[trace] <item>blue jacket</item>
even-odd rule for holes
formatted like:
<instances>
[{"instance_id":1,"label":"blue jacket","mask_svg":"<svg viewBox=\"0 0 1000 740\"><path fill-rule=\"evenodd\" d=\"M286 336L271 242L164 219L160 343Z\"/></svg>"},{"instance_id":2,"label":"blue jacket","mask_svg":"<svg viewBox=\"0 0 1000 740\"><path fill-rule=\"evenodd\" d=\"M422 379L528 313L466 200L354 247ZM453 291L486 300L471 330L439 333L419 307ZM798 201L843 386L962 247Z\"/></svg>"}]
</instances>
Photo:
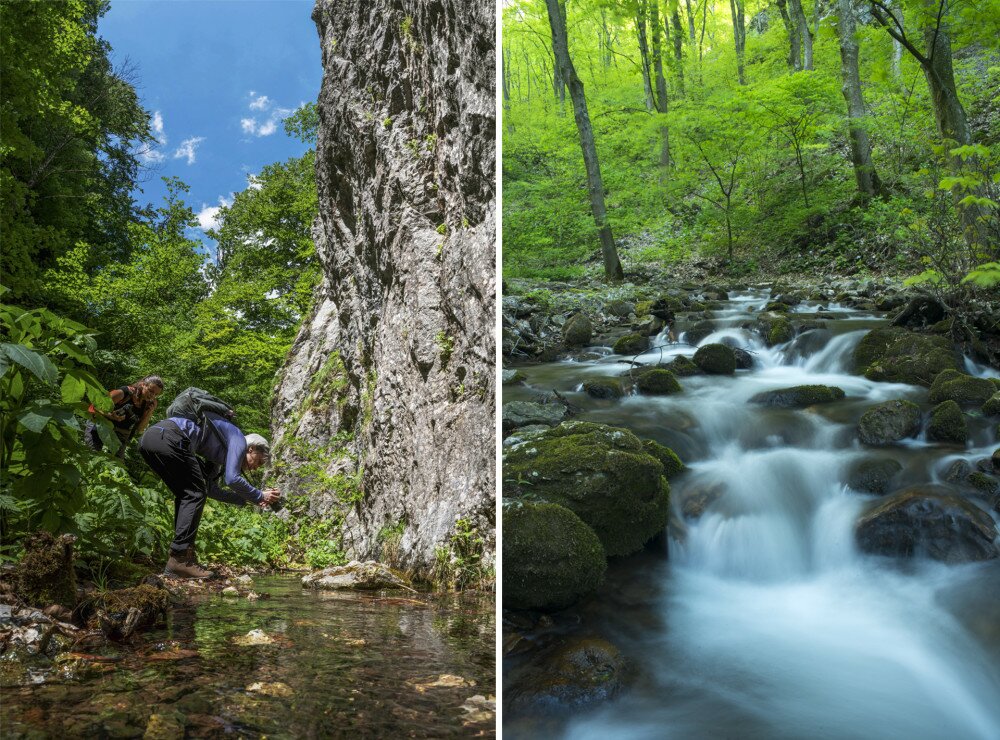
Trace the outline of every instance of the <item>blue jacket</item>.
<instances>
[{"instance_id":1,"label":"blue jacket","mask_svg":"<svg viewBox=\"0 0 1000 740\"><path fill-rule=\"evenodd\" d=\"M223 470L221 480L230 491L221 490L214 481L210 482L209 496L227 503L242 505L247 502L260 503L264 498L264 493L252 485L242 476L242 466L247 450L245 436L239 428L226 420L212 418L208 420L220 434L207 430L203 436L199 425L188 419L180 417L169 418L191 442L191 451L209 461L221 465Z\"/></svg>"}]
</instances>

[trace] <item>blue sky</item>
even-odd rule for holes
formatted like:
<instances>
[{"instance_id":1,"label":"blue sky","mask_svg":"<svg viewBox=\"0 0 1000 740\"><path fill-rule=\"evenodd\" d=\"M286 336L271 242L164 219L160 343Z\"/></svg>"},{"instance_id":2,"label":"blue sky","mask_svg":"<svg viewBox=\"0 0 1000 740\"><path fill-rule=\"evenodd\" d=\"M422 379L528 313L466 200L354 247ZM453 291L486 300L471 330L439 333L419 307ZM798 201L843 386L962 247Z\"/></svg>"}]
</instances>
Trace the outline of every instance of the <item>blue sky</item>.
<instances>
[{"instance_id":1,"label":"blue sky","mask_svg":"<svg viewBox=\"0 0 1000 740\"><path fill-rule=\"evenodd\" d=\"M318 36L311 18L312 0L112 0L111 7L99 23L99 34L111 44L116 65L128 61L136 70L136 85L145 108L150 111L160 144L143 155L152 170L145 174L136 198L159 206L166 191L161 176L177 176L191 187L186 201L198 215L202 228L210 227L219 205L247 187L249 175L259 172L264 165L304 153L306 145L285 135L280 120L304 102L316 101L322 74Z\"/></svg>"}]
</instances>

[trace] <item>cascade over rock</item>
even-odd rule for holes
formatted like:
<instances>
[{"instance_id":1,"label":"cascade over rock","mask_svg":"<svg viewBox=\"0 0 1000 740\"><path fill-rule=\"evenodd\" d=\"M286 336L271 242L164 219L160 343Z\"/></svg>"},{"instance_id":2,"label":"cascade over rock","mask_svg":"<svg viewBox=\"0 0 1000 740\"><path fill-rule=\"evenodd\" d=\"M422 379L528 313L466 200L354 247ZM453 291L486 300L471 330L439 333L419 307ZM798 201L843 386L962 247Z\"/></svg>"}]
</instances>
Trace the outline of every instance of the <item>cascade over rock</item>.
<instances>
[{"instance_id":1,"label":"cascade over rock","mask_svg":"<svg viewBox=\"0 0 1000 740\"><path fill-rule=\"evenodd\" d=\"M271 411L279 484L290 495L309 493L311 515L330 516L346 507L344 547L350 557L362 560L381 557L380 532L403 525L393 565L427 575L437 547L447 547L460 519L477 528L484 541L484 562L492 562L494 519L495 102L493 5L456 0L389 2L382 0L318 0L313 11L321 45L324 74L318 102L319 122L316 164L319 211L313 234L324 275L312 314L305 319L281 374ZM357 472L360 490L347 502L321 483L302 490L303 469L319 464L326 474ZM336 459L315 455L341 446L349 453Z\"/></svg>"}]
</instances>

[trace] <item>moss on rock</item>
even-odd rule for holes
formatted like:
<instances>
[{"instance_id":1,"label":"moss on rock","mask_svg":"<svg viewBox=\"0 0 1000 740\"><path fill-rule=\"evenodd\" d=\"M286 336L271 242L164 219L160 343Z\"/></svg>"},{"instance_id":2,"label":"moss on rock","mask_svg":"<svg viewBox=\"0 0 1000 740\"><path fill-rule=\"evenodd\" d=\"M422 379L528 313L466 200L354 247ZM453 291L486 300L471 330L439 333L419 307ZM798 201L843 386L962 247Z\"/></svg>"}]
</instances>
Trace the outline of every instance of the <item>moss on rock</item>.
<instances>
[{"instance_id":1,"label":"moss on rock","mask_svg":"<svg viewBox=\"0 0 1000 740\"><path fill-rule=\"evenodd\" d=\"M980 408L997 392L994 386L987 378L977 378L955 370L944 370L936 376L930 387L929 400L932 404L939 404L945 401L953 401L963 408Z\"/></svg>"},{"instance_id":2,"label":"moss on rock","mask_svg":"<svg viewBox=\"0 0 1000 740\"><path fill-rule=\"evenodd\" d=\"M562 505L571 510L593 528L609 556L625 555L639 550L646 542L664 529L669 513L669 486L664 476L663 464L645 450L641 441L629 430L586 422L568 422L511 447L504 458L503 467L504 488L507 496L521 496L529 493L542 500Z\"/></svg>"},{"instance_id":3,"label":"moss on rock","mask_svg":"<svg viewBox=\"0 0 1000 740\"><path fill-rule=\"evenodd\" d=\"M660 461L664 469L664 476L670 481L687 470L687 468L673 450L653 440L645 439L642 443L646 452Z\"/></svg>"},{"instance_id":4,"label":"moss on rock","mask_svg":"<svg viewBox=\"0 0 1000 740\"><path fill-rule=\"evenodd\" d=\"M1000 416L1000 390L991 396L982 406L981 411L986 416Z\"/></svg>"},{"instance_id":5,"label":"moss on rock","mask_svg":"<svg viewBox=\"0 0 1000 740\"><path fill-rule=\"evenodd\" d=\"M47 532L41 531L26 538L24 556L15 568L15 594L30 606L45 607L56 604L72 610L76 604L76 586L72 547L75 538L69 535L55 537Z\"/></svg>"},{"instance_id":6,"label":"moss on rock","mask_svg":"<svg viewBox=\"0 0 1000 740\"><path fill-rule=\"evenodd\" d=\"M709 374L720 374L731 375L735 373L737 363L733 349L723 344L713 343L699 348L693 358L694 363L705 372Z\"/></svg>"},{"instance_id":7,"label":"moss on rock","mask_svg":"<svg viewBox=\"0 0 1000 740\"><path fill-rule=\"evenodd\" d=\"M569 606L582 596L594 591L602 582L606 568L605 552L596 534L573 512L559 504L516 501L508 505L505 501L502 523L504 548L503 563L503 591L505 608L555 610Z\"/></svg>"},{"instance_id":8,"label":"moss on rock","mask_svg":"<svg viewBox=\"0 0 1000 740\"><path fill-rule=\"evenodd\" d=\"M715 324L710 320L705 319L698 322L693 326L685 331L684 338L687 343L692 345L696 345L715 331Z\"/></svg>"},{"instance_id":9,"label":"moss on rock","mask_svg":"<svg viewBox=\"0 0 1000 740\"><path fill-rule=\"evenodd\" d=\"M886 327L872 330L860 341L853 354L856 370L870 380L905 383L930 387L934 380L943 370L958 370L958 360L948 339L942 336L921 334L898 327Z\"/></svg>"},{"instance_id":10,"label":"moss on rock","mask_svg":"<svg viewBox=\"0 0 1000 740\"><path fill-rule=\"evenodd\" d=\"M679 355L670 362L662 365L663 368L671 371L675 376L682 377L687 377L700 374L701 370L688 356Z\"/></svg>"},{"instance_id":11,"label":"moss on rock","mask_svg":"<svg viewBox=\"0 0 1000 740\"><path fill-rule=\"evenodd\" d=\"M968 437L968 427L964 416L958 404L952 399L941 403L933 409L927 431L928 438L934 441L950 443L964 444Z\"/></svg>"},{"instance_id":12,"label":"moss on rock","mask_svg":"<svg viewBox=\"0 0 1000 740\"><path fill-rule=\"evenodd\" d=\"M583 389L590 397L601 399L617 399L623 397L623 391L620 381L613 379L602 378L585 381L583 384Z\"/></svg>"},{"instance_id":13,"label":"moss on rock","mask_svg":"<svg viewBox=\"0 0 1000 740\"><path fill-rule=\"evenodd\" d=\"M565 344L569 346L582 346L589 343L593 335L593 326L589 318L584 313L577 313L567 319L563 327L563 339Z\"/></svg>"},{"instance_id":14,"label":"moss on rock","mask_svg":"<svg viewBox=\"0 0 1000 740\"><path fill-rule=\"evenodd\" d=\"M749 399L750 403L783 408L802 408L816 404L827 403L843 399L846 395L842 388L820 385L801 385L758 393Z\"/></svg>"},{"instance_id":15,"label":"moss on rock","mask_svg":"<svg viewBox=\"0 0 1000 740\"><path fill-rule=\"evenodd\" d=\"M885 402L869 409L862 415L858 427L859 439L865 444L875 446L888 445L916 434L920 427L920 408L915 404L902 398Z\"/></svg>"},{"instance_id":16,"label":"moss on rock","mask_svg":"<svg viewBox=\"0 0 1000 740\"><path fill-rule=\"evenodd\" d=\"M645 351L648 347L648 337L637 334L627 334L616 341L613 346L613 350L616 354L625 355L636 355Z\"/></svg>"},{"instance_id":17,"label":"moss on rock","mask_svg":"<svg viewBox=\"0 0 1000 740\"><path fill-rule=\"evenodd\" d=\"M668 395L682 392L682 388L673 373L669 370L658 368L649 368L641 371L636 380L636 386L641 393L649 395Z\"/></svg>"}]
</instances>

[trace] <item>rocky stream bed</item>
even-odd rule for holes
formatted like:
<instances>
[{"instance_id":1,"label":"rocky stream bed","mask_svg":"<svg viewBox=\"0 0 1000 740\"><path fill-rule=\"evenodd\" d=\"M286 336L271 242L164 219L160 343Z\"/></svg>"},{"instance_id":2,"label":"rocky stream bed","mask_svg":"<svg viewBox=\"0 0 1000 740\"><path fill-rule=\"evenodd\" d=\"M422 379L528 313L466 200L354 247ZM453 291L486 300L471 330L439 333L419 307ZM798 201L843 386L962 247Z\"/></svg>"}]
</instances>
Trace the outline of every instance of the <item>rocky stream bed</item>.
<instances>
[{"instance_id":1,"label":"rocky stream bed","mask_svg":"<svg viewBox=\"0 0 1000 740\"><path fill-rule=\"evenodd\" d=\"M988 332L956 344L952 323L928 301L875 282L812 287L688 285L638 294L524 290L504 300L504 737L1000 738L1000 371L989 364L996 337Z\"/></svg>"}]
</instances>

